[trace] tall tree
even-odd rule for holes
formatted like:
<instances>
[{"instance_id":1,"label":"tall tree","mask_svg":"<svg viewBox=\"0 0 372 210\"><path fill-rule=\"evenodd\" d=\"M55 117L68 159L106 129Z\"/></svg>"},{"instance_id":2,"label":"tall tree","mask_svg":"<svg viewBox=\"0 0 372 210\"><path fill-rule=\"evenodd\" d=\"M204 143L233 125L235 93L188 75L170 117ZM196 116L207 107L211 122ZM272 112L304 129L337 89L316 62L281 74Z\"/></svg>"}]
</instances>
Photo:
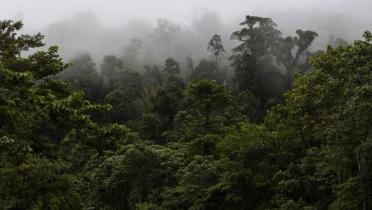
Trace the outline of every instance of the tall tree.
<instances>
[{"instance_id":1,"label":"tall tree","mask_svg":"<svg viewBox=\"0 0 372 210\"><path fill-rule=\"evenodd\" d=\"M250 90L256 97L260 99L261 106L264 107L270 98L278 97L281 93L283 88L281 83L283 79L280 73L274 63L273 46L277 45L280 38L280 31L276 29L276 25L270 18L266 18L253 16L246 16L246 20L239 25L245 26L240 30L233 33L232 32L231 39L239 41L241 43L231 51L234 53L231 57L232 64L235 69L235 82L239 90Z\"/></svg>"},{"instance_id":2,"label":"tall tree","mask_svg":"<svg viewBox=\"0 0 372 210\"><path fill-rule=\"evenodd\" d=\"M213 53L215 57L216 67L218 67L218 57L221 53L225 52L222 42L221 36L217 34L215 34L210 40L207 47L207 50Z\"/></svg>"},{"instance_id":3,"label":"tall tree","mask_svg":"<svg viewBox=\"0 0 372 210\"><path fill-rule=\"evenodd\" d=\"M266 18L253 16L246 16L246 20L240 24L246 26L242 29L233 33L231 39L240 41L241 42L237 47L233 49L232 63L235 68L237 86L241 90L249 89L256 97L260 98L262 104L265 105L270 98L278 98L282 94L283 90L291 87L294 73L299 70L300 65L306 61L310 54L308 51L309 47L317 36L316 32L299 30L296 31L297 36L282 38L281 33L276 27L276 24L270 18ZM282 74L279 65L283 65L286 70L286 80Z\"/></svg>"},{"instance_id":4,"label":"tall tree","mask_svg":"<svg viewBox=\"0 0 372 210\"><path fill-rule=\"evenodd\" d=\"M139 39L135 38L130 39L130 40L128 45L124 46L124 55L123 62L126 68L126 69L135 70L139 65L139 61L138 61L142 47L143 47L143 41Z\"/></svg>"},{"instance_id":5,"label":"tall tree","mask_svg":"<svg viewBox=\"0 0 372 210\"><path fill-rule=\"evenodd\" d=\"M174 117L179 110L181 102L184 96L184 84L182 80L171 74L166 80L164 84L160 89L155 96L152 101L153 105L153 110L156 114L162 118L165 131L173 128Z\"/></svg>"},{"instance_id":6,"label":"tall tree","mask_svg":"<svg viewBox=\"0 0 372 210\"><path fill-rule=\"evenodd\" d=\"M166 59L165 63L165 67L163 71L167 73L168 74L178 74L180 71L179 63L174 59L170 57L171 58Z\"/></svg>"},{"instance_id":7,"label":"tall tree","mask_svg":"<svg viewBox=\"0 0 372 210\"><path fill-rule=\"evenodd\" d=\"M107 55L103 57L103 62L101 65L101 75L104 79L105 83L106 86L109 91L113 89L114 87L118 86L119 79L124 67L122 60L113 55Z\"/></svg>"},{"instance_id":8,"label":"tall tree","mask_svg":"<svg viewBox=\"0 0 372 210\"><path fill-rule=\"evenodd\" d=\"M306 53L314 40L318 36L316 32L310 31L304 31L300 29L296 31L297 36L293 37L287 36L289 37L279 39L279 43L276 49L275 54L276 60L286 68L287 82L288 88L291 88L294 75L300 63L301 56L307 56L311 53ZM308 58L303 58L304 61Z\"/></svg>"}]
</instances>

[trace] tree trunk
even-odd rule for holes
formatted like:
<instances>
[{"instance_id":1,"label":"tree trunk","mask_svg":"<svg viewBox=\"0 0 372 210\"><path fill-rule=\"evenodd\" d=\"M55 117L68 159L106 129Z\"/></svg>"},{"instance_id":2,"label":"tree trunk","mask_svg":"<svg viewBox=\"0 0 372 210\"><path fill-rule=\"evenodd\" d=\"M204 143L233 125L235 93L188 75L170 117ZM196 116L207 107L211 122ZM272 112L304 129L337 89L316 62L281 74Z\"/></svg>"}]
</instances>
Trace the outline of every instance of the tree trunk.
<instances>
[{"instance_id":1,"label":"tree trunk","mask_svg":"<svg viewBox=\"0 0 372 210\"><path fill-rule=\"evenodd\" d=\"M218 56L216 54L215 59L216 65L216 69L218 69Z\"/></svg>"},{"instance_id":2,"label":"tree trunk","mask_svg":"<svg viewBox=\"0 0 372 210\"><path fill-rule=\"evenodd\" d=\"M290 89L292 88L293 78L293 67L289 67L287 70L287 88Z\"/></svg>"},{"instance_id":3,"label":"tree trunk","mask_svg":"<svg viewBox=\"0 0 372 210\"><path fill-rule=\"evenodd\" d=\"M359 149L357 151L357 160L359 172L361 178L362 190L362 210L368 210L368 206L367 197L369 180L368 179L368 169L367 162L366 158L364 154L360 154Z\"/></svg>"}]
</instances>

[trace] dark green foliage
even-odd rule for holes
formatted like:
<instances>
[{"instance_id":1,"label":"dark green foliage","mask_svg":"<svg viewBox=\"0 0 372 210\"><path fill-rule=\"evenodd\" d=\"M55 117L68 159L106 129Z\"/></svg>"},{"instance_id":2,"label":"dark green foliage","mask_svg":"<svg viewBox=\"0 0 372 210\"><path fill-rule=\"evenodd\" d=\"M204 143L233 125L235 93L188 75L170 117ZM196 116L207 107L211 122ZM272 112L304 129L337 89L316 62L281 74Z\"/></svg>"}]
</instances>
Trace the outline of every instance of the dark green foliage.
<instances>
[{"instance_id":1,"label":"dark green foliage","mask_svg":"<svg viewBox=\"0 0 372 210\"><path fill-rule=\"evenodd\" d=\"M154 135L159 138L151 139L157 143L162 144L166 143L168 136L167 132L173 129L174 120L175 116L179 110L181 105L182 100L184 96L184 84L182 80L173 75L170 75L151 100L152 107L151 110L154 114L150 115L145 115L142 120L140 134L150 135ZM157 127L155 131L151 129L146 131L142 129L144 129L149 126L153 128Z\"/></svg>"},{"instance_id":2,"label":"dark green foliage","mask_svg":"<svg viewBox=\"0 0 372 210\"><path fill-rule=\"evenodd\" d=\"M260 101L249 91L242 91L241 93L240 91L236 97L235 95L236 99L238 112L240 115L239 117L239 121L241 121L247 120L258 123L263 117L263 113L264 114L260 108Z\"/></svg>"},{"instance_id":3,"label":"dark green foliage","mask_svg":"<svg viewBox=\"0 0 372 210\"><path fill-rule=\"evenodd\" d=\"M321 205L329 205L333 209L356 209L369 209L371 205L370 200L371 190L369 165L371 162L364 151L369 151L371 123L371 74L372 46L370 32L365 32L365 41L357 41L352 45L337 49L328 48L327 52L315 57L312 62L317 70L295 80L294 89L286 93L287 100L286 104L275 107L267 118L267 124L271 129L276 130L278 149L287 151L292 160L285 173L289 173L292 177L298 176L302 173L295 171L300 169L297 164L311 164L313 173L304 170L303 176L322 181L322 183L312 183L310 187L324 192L322 197L314 197L314 189L310 195L307 191L298 192L307 186L299 185L295 196L284 193L297 203L300 197L304 205L314 205L322 209ZM302 176L291 179L298 180L304 180ZM312 157L321 155L319 159L311 160ZM332 190L336 194L329 194ZM312 182L300 182L309 184Z\"/></svg>"},{"instance_id":4,"label":"dark green foliage","mask_svg":"<svg viewBox=\"0 0 372 210\"><path fill-rule=\"evenodd\" d=\"M189 77L189 80L215 80L220 82L224 82L223 81L225 77L221 71L219 71L215 63L215 62L210 61L206 60L201 60L199 64L195 69L191 71L191 73Z\"/></svg>"},{"instance_id":5,"label":"dark green foliage","mask_svg":"<svg viewBox=\"0 0 372 210\"><path fill-rule=\"evenodd\" d=\"M218 57L221 53L225 52L224 48L222 44L222 40L220 35L216 34L210 39L210 40L207 47L207 50L213 53L215 57L216 61L215 60L216 68L218 65Z\"/></svg>"},{"instance_id":6,"label":"dark green foliage","mask_svg":"<svg viewBox=\"0 0 372 210\"><path fill-rule=\"evenodd\" d=\"M181 138L182 139L187 141L190 139L203 135L211 133L216 134L223 132L223 127L232 119L232 111L234 103L233 97L225 85L220 84L216 81L202 80L189 83L185 91L185 98L183 99L182 108L178 113L175 120L176 130Z\"/></svg>"},{"instance_id":7,"label":"dark green foliage","mask_svg":"<svg viewBox=\"0 0 372 210\"><path fill-rule=\"evenodd\" d=\"M172 58L168 58L165 62L165 68L162 70L168 74L178 74L180 71L179 63L175 60Z\"/></svg>"},{"instance_id":8,"label":"dark green foliage","mask_svg":"<svg viewBox=\"0 0 372 210\"><path fill-rule=\"evenodd\" d=\"M123 67L123 62L115 56L111 55L108 55L103 58L103 64L101 64L101 74L104 79L106 84L106 88L110 91L119 85L120 81L121 74L123 71L124 65Z\"/></svg>"},{"instance_id":9,"label":"dark green foliage","mask_svg":"<svg viewBox=\"0 0 372 210\"><path fill-rule=\"evenodd\" d=\"M99 129L100 126L91 120L88 113L107 108L92 104L84 98L82 92L74 92L63 83L47 79L51 76L64 70L68 67L59 58L56 47L52 47L46 52L37 52L32 54L27 58L21 57L21 51L40 45L40 36L20 35L18 40L13 38L23 24L8 21L1 21L2 30L0 33L1 41L6 40L7 44L4 49L0 49L2 53L0 60L0 108L1 112L0 123L0 208L5 209L83 209L84 205L79 194L77 183L79 167L87 161L90 154L99 153L105 150L116 150L120 142L110 143L106 141L111 138L119 139L125 137L129 131L124 125L116 129L120 134L111 133L109 129ZM8 49L10 46L19 46L17 51ZM107 147L102 145L112 145Z\"/></svg>"},{"instance_id":10,"label":"dark green foliage","mask_svg":"<svg viewBox=\"0 0 372 210\"><path fill-rule=\"evenodd\" d=\"M148 87L155 88L160 86L164 83L164 79L165 75L160 71L159 67L155 65L153 66L145 65L144 68L145 68L145 72L143 74L144 85Z\"/></svg>"},{"instance_id":11,"label":"dark green foliage","mask_svg":"<svg viewBox=\"0 0 372 210\"><path fill-rule=\"evenodd\" d=\"M247 16L242 29L232 34L232 39L240 41L231 58L235 73L235 88L230 89L215 62L203 60L195 68L190 57L186 63L191 75L187 84L179 74L180 64L172 58L166 59L164 72L156 65L145 65L143 70L135 58L142 42L134 39L123 61L112 55L105 56L99 74L91 57L87 53L75 58L69 66L59 57L57 47L53 46L45 51L29 52L28 56L23 56L28 49L42 46L42 35L18 35L22 22L0 21L0 209L81 209L130 210L207 209L216 210L235 209L239 210L254 209L324 209L367 210L372 208L372 120L372 34L366 31L363 39L352 44L313 53L308 50L317 34L311 31L297 30L296 36L283 38L272 19L252 16ZM170 42L169 34L177 30L167 22L159 22L156 36L166 43ZM223 50L220 36L214 35L209 48L217 58ZM104 105L96 105L89 101L98 102Z\"/></svg>"},{"instance_id":12,"label":"dark green foliage","mask_svg":"<svg viewBox=\"0 0 372 210\"><path fill-rule=\"evenodd\" d=\"M157 93L152 102L153 104L153 111L158 115L168 121L166 127L171 128L173 123L173 121L175 114L179 111L182 98L183 98L184 84L180 79L174 76L169 76L164 84Z\"/></svg>"},{"instance_id":13,"label":"dark green foliage","mask_svg":"<svg viewBox=\"0 0 372 210\"><path fill-rule=\"evenodd\" d=\"M311 54L308 52L306 52L314 40L318 35L316 32L310 31L304 31L300 29L296 31L297 36L293 37L287 36L289 37L279 39L279 43L276 49L275 55L277 62L283 65L286 69L287 79L287 83L288 87L292 87L292 82L295 72L298 72L298 68L301 57Z\"/></svg>"},{"instance_id":14,"label":"dark green foliage","mask_svg":"<svg viewBox=\"0 0 372 210\"><path fill-rule=\"evenodd\" d=\"M259 98L262 104L265 105L270 98L277 97L279 96L283 88L282 83L282 76L277 70L274 64L273 47L277 45L280 37L280 31L275 28L276 24L269 18L264 18L252 16L247 16L245 21L240 24L246 27L238 31L234 32L231 36L231 39L241 42L237 47L233 49L234 54L231 58L232 64L235 68L235 81L239 90L250 90L255 96Z\"/></svg>"},{"instance_id":15,"label":"dark green foliage","mask_svg":"<svg viewBox=\"0 0 372 210\"><path fill-rule=\"evenodd\" d=\"M110 104L114 107L107 116L109 121L114 122L126 122L126 121L139 119L140 115L139 107L135 106L135 101L141 97L142 91L142 77L139 73L132 71L124 71L120 76L119 83L120 85L106 95L104 99L105 102Z\"/></svg>"},{"instance_id":16,"label":"dark green foliage","mask_svg":"<svg viewBox=\"0 0 372 210\"><path fill-rule=\"evenodd\" d=\"M270 99L279 99L284 90L291 87L294 74L299 71L299 66L303 64L302 60L306 60L305 56L311 53L306 53L308 49L317 35L314 31L296 30L297 37L281 38L281 32L276 28L276 24L269 18L265 18L253 16L246 16L246 20L240 24L246 27L231 34L231 39L241 42L237 47L233 49L233 56L230 58L235 69L235 81L239 90L250 90L261 102L261 106L265 107ZM286 68L286 76L281 73L281 67L276 64L278 63Z\"/></svg>"},{"instance_id":17,"label":"dark green foliage","mask_svg":"<svg viewBox=\"0 0 372 210\"><path fill-rule=\"evenodd\" d=\"M164 177L162 177L164 171L161 167L161 157L152 149L139 145L129 145L121 149L119 153L113 156L108 156L103 159L94 160L87 164L93 164L88 174L91 181L94 184L88 192L95 206L102 208L108 207L111 209L135 209L134 204L144 202L152 191L161 186ZM96 160L101 162L99 166L95 165Z\"/></svg>"},{"instance_id":18,"label":"dark green foliage","mask_svg":"<svg viewBox=\"0 0 372 210\"><path fill-rule=\"evenodd\" d=\"M140 123L139 134L142 139L147 140L153 140L158 144L163 144L161 135L164 130L163 126L163 122L159 116L155 114L145 114L147 115L142 115L142 118Z\"/></svg>"},{"instance_id":19,"label":"dark green foliage","mask_svg":"<svg viewBox=\"0 0 372 210\"><path fill-rule=\"evenodd\" d=\"M34 48L43 46L42 39L45 37L39 33L35 35L29 35L25 34L19 35L16 33L23 27L23 23L20 21L5 20L0 22L0 35L1 33L0 42L0 57L5 61L11 62L20 56L21 52L26 51L31 48Z\"/></svg>"},{"instance_id":20,"label":"dark green foliage","mask_svg":"<svg viewBox=\"0 0 372 210\"><path fill-rule=\"evenodd\" d=\"M95 69L95 64L89 54L83 54L71 61L71 66L64 72L59 76L61 79L71 85L74 89L79 90L83 90L88 100L95 102L102 102L102 97L104 93L103 80L98 74Z\"/></svg>"}]
</instances>

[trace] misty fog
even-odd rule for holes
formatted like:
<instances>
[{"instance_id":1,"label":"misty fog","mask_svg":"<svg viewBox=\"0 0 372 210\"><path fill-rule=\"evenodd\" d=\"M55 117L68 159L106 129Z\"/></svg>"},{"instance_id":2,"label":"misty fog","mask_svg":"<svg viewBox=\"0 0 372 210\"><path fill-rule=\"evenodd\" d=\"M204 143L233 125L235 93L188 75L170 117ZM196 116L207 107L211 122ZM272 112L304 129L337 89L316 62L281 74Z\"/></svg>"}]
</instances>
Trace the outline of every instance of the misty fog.
<instances>
[{"instance_id":1,"label":"misty fog","mask_svg":"<svg viewBox=\"0 0 372 210\"><path fill-rule=\"evenodd\" d=\"M105 3L101 1L68 1L50 3L41 0L30 2L18 0L7 4L0 8L2 12L2 19L10 18L21 19L25 23L27 31L35 32L40 31L44 34L47 46L52 45L59 45L62 57L70 59L80 53L87 52L92 56L96 63L100 63L104 55L112 54L122 58L126 57L135 56L138 64L162 64L167 57L175 57L181 64L185 62L187 57L195 59L209 58L210 53L206 51L207 42L213 34L220 34L226 49L224 56L228 57L231 49L234 45L230 38L231 33L240 29L239 23L243 21L246 15L258 15L272 18L284 35L293 35L297 29L316 31L319 35L312 46L312 50L324 49L331 35L337 34L337 38L341 38L349 42L359 38L364 30L371 29L369 23L372 17L368 12L368 0L359 0L357 4L347 1L309 1L303 2L286 0L282 1L266 1L262 4L258 1L234 1L230 3L226 1L189 1L185 2L165 1L158 1L154 2L141 0L136 2L128 1L112 1Z\"/></svg>"}]
</instances>

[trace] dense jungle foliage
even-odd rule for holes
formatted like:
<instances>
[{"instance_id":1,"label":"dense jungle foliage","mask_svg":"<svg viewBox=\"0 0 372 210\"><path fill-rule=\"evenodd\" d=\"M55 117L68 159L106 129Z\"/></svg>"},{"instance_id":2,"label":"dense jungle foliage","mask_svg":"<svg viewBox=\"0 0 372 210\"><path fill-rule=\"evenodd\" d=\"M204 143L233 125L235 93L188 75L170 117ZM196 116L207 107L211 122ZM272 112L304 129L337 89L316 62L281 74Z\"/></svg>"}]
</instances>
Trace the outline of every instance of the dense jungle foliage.
<instances>
[{"instance_id":1,"label":"dense jungle foliage","mask_svg":"<svg viewBox=\"0 0 372 210\"><path fill-rule=\"evenodd\" d=\"M284 37L271 18L247 16L240 28L230 36L237 44L230 58L223 57L225 51L221 37L216 33L205 46L212 58L202 59L196 66L190 57L186 71L172 56L161 65L147 65L140 67L131 64L132 57L121 58L113 55L106 55L98 67L89 54L81 54L69 63L64 63L54 45L43 51L36 50L44 45L42 35L21 34L22 22L8 20L0 21L0 209L62 209L146 210L201 209L314 210L326 209L341 210L372 209L372 34L367 31L361 40L311 53L311 45L318 35L314 31L297 30L294 36ZM234 72L230 73L221 63L221 59L228 59Z\"/></svg>"}]
</instances>

